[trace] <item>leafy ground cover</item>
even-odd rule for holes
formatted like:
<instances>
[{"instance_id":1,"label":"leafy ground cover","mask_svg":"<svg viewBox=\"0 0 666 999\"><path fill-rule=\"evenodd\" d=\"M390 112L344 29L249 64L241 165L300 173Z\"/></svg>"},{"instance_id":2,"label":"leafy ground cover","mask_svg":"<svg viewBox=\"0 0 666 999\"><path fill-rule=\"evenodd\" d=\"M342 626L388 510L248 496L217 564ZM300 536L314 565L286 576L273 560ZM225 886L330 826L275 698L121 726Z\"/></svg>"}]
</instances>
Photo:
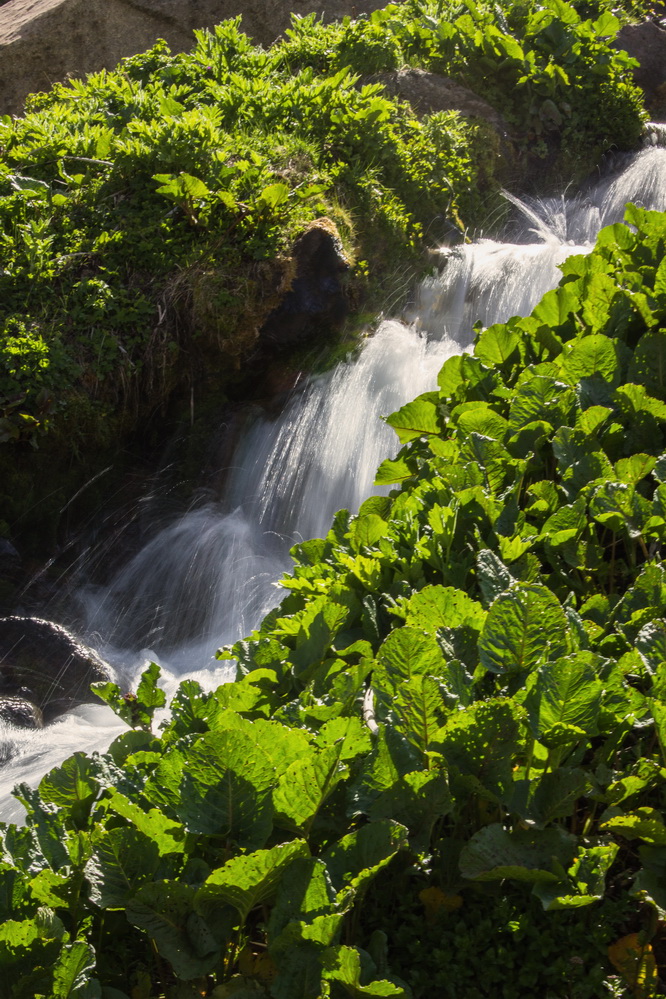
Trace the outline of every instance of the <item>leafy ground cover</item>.
<instances>
[{"instance_id":1,"label":"leafy ground cover","mask_svg":"<svg viewBox=\"0 0 666 999\"><path fill-rule=\"evenodd\" d=\"M627 222L603 230L591 255L568 259L559 288L547 294L531 315L479 332L472 352L446 361L436 390L419 397L388 418L404 446L397 457L381 464L377 481L394 485L390 496L369 498L355 517L341 510L326 537L297 544L284 600L251 636L218 654L237 662L237 681L206 694L191 680L182 684L159 728L154 713L165 704L153 665L133 696L105 683L97 691L131 727L101 756L76 755L45 776L37 790L19 787L28 824L3 827L0 875L0 996L108 999L411 997L591 999L609 995L646 999L665 994L666 571L662 559L666 534L666 214L628 207Z\"/></svg>"},{"instance_id":2,"label":"leafy ground cover","mask_svg":"<svg viewBox=\"0 0 666 999\"><path fill-rule=\"evenodd\" d=\"M289 274L289 254L295 236L317 217L326 216L336 224L351 262L350 297L356 301L368 285L381 290L397 270L414 266L426 238L434 243L443 230L470 228L483 221L495 185L498 145L486 126L449 111L418 118L407 104L390 99L370 75L406 64L424 66L474 84L507 118L519 153L516 183L527 163L542 159L553 173L573 163L588 170L608 146L633 147L643 117L626 56L608 45L619 23L608 11L587 20L560 0L551 0L541 8L409 1L358 20L325 26L312 17L295 21L287 37L268 51L255 47L233 21L199 34L192 52L175 55L162 43L108 71L31 98L25 118L0 120L0 462L2 476L0 530L22 518L23 535L41 538L43 528L131 433L160 433L167 404L189 415L192 384L205 414L206 391L221 399L256 343L257 332Z\"/></svg>"}]
</instances>

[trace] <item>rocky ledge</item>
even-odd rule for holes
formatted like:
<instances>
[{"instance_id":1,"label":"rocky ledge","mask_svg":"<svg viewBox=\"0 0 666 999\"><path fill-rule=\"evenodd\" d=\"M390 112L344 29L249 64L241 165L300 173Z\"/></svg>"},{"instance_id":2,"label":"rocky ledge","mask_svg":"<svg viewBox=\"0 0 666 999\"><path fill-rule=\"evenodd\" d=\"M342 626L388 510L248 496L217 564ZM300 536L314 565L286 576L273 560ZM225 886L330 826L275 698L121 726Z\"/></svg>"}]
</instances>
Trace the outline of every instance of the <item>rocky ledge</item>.
<instances>
[{"instance_id":1,"label":"rocky ledge","mask_svg":"<svg viewBox=\"0 0 666 999\"><path fill-rule=\"evenodd\" d=\"M94 650L86 646L64 628L52 622L38 618L11 616L0 619L0 719L22 727L38 727L80 704L99 702L90 689L91 682L112 680L113 670Z\"/></svg>"}]
</instances>

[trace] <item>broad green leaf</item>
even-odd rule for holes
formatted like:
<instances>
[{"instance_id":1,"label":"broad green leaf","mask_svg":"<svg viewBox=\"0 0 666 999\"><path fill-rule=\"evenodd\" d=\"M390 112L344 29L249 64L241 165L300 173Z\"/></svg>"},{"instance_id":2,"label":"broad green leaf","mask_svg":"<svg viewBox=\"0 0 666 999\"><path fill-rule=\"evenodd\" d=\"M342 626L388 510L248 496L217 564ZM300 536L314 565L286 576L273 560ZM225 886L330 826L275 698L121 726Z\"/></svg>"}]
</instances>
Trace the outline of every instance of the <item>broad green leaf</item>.
<instances>
[{"instance_id":1,"label":"broad green leaf","mask_svg":"<svg viewBox=\"0 0 666 999\"><path fill-rule=\"evenodd\" d=\"M632 892L656 908L661 919L666 918L666 846L641 846L638 851L642 867L635 879Z\"/></svg>"},{"instance_id":2,"label":"broad green leaf","mask_svg":"<svg viewBox=\"0 0 666 999\"><path fill-rule=\"evenodd\" d=\"M385 980L374 981L361 986L361 955L356 948L341 945L328 949L323 956L323 977L327 980L341 983L347 995L354 997L374 996L381 997L395 997L395 999L408 999L409 994L404 986Z\"/></svg>"},{"instance_id":3,"label":"broad green leaf","mask_svg":"<svg viewBox=\"0 0 666 999\"><path fill-rule=\"evenodd\" d=\"M517 584L498 597L490 607L479 640L479 653L481 664L492 673L513 675L529 673L545 660L558 658L567 652L566 634L568 625L564 612L556 597L544 586L537 584Z\"/></svg>"},{"instance_id":4,"label":"broad green leaf","mask_svg":"<svg viewBox=\"0 0 666 999\"><path fill-rule=\"evenodd\" d=\"M379 870L385 867L400 850L407 848L407 830L402 824L389 820L378 820L362 827L356 831L345 836L322 855L330 875L333 886L339 892L346 893L349 889L359 893L373 879Z\"/></svg>"},{"instance_id":5,"label":"broad green leaf","mask_svg":"<svg viewBox=\"0 0 666 999\"><path fill-rule=\"evenodd\" d=\"M375 673L376 685L387 684L389 688L416 675L441 675L445 667L445 661L440 648L434 638L413 627L406 626L392 631L377 652L378 667Z\"/></svg>"},{"instance_id":6,"label":"broad green leaf","mask_svg":"<svg viewBox=\"0 0 666 999\"><path fill-rule=\"evenodd\" d=\"M82 940L78 940L73 943L65 945L61 951L53 970L53 989L51 999L68 999L72 997L83 996L83 992L90 980L90 972L95 968L95 954L91 946ZM97 995L101 997L101 989L97 989ZM94 993L86 993L92 999Z\"/></svg>"},{"instance_id":7,"label":"broad green leaf","mask_svg":"<svg viewBox=\"0 0 666 999\"><path fill-rule=\"evenodd\" d=\"M161 114L167 117L173 117L179 115L186 110L185 106L170 96L165 96L160 100L159 109Z\"/></svg>"},{"instance_id":8,"label":"broad green leaf","mask_svg":"<svg viewBox=\"0 0 666 999\"><path fill-rule=\"evenodd\" d=\"M380 465L377 471L374 482L375 485L387 485L402 482L412 477L417 472L417 466L415 461L407 456L399 456L395 459L385 459Z\"/></svg>"},{"instance_id":9,"label":"broad green leaf","mask_svg":"<svg viewBox=\"0 0 666 999\"><path fill-rule=\"evenodd\" d=\"M460 854L460 870L464 877L474 880L489 881L507 878L530 882L559 882L561 868L569 865L573 859L576 847L576 837L557 827L541 830L524 830L508 831L498 822L485 827L473 834Z\"/></svg>"},{"instance_id":10,"label":"broad green leaf","mask_svg":"<svg viewBox=\"0 0 666 999\"><path fill-rule=\"evenodd\" d=\"M9 857L5 855L5 861L0 863L0 925L5 921L13 918L18 915L22 902L28 891L29 878L27 874L9 861ZM60 883L67 882L65 878L47 869L43 869L37 876L44 874L55 879ZM31 890L34 880L30 884L30 890L39 902L43 900Z\"/></svg>"},{"instance_id":11,"label":"broad green leaf","mask_svg":"<svg viewBox=\"0 0 666 999\"><path fill-rule=\"evenodd\" d=\"M275 811L275 822L278 826L296 832L303 830L307 835L314 819L318 812L337 786L348 775L348 769L341 761L342 744L325 747L318 751L310 750L308 757L295 761L280 778L278 785L273 792L273 803Z\"/></svg>"},{"instance_id":12,"label":"broad green leaf","mask_svg":"<svg viewBox=\"0 0 666 999\"><path fill-rule=\"evenodd\" d=\"M47 198L51 190L50 185L41 180L17 174L9 174L6 179L9 181L13 189L29 197L33 197L43 199Z\"/></svg>"},{"instance_id":13,"label":"broad green leaf","mask_svg":"<svg viewBox=\"0 0 666 999\"><path fill-rule=\"evenodd\" d=\"M474 432L502 443L506 435L508 426L507 420L488 404L483 402L464 403L456 408L451 412L451 423L467 434Z\"/></svg>"},{"instance_id":14,"label":"broad green leaf","mask_svg":"<svg viewBox=\"0 0 666 999\"><path fill-rule=\"evenodd\" d=\"M325 601L321 609L316 614L311 622L300 630L297 640L297 646L291 656L295 674L305 682L309 674L322 660L330 651L331 644L335 637L342 628L350 615L350 608L334 601Z\"/></svg>"},{"instance_id":15,"label":"broad green leaf","mask_svg":"<svg viewBox=\"0 0 666 999\"><path fill-rule=\"evenodd\" d=\"M444 364L438 376L438 383L443 397L459 395L461 401L486 400L490 397L490 393L498 382L498 377L493 369L483 364L480 359L467 353L463 353L452 358Z\"/></svg>"},{"instance_id":16,"label":"broad green leaf","mask_svg":"<svg viewBox=\"0 0 666 999\"><path fill-rule=\"evenodd\" d=\"M419 755L402 734L390 726L381 725L377 735L375 748L365 761L360 774L350 789L349 796L350 804L349 808L350 814L370 814L374 804L385 792L392 791L399 783L404 775L416 770L423 764Z\"/></svg>"},{"instance_id":17,"label":"broad green leaf","mask_svg":"<svg viewBox=\"0 0 666 999\"><path fill-rule=\"evenodd\" d=\"M437 820L451 813L455 807L445 774L442 770L426 771L422 770L405 774L397 779L389 788L375 798L369 809L370 820L385 819L394 819L409 829L411 849L415 852L428 852L432 827Z\"/></svg>"},{"instance_id":18,"label":"broad green leaf","mask_svg":"<svg viewBox=\"0 0 666 999\"><path fill-rule=\"evenodd\" d=\"M586 283L584 294L582 298L582 319L591 335L582 338L578 343L584 343L593 336L604 340L612 346L612 342L609 337L603 337L596 333L597 329L606 331L613 312L613 305L619 291L617 284L611 275L600 273L594 273ZM599 371L608 382L612 379L608 377L608 370L610 366L610 355L603 347L595 344L594 351L599 353L598 361L599 365ZM586 374L591 374L595 370L588 363Z\"/></svg>"},{"instance_id":19,"label":"broad green leaf","mask_svg":"<svg viewBox=\"0 0 666 999\"><path fill-rule=\"evenodd\" d=\"M573 405L574 393L567 385L553 378L542 375L533 375L524 380L518 387L511 403L509 418L509 431L514 433L536 421L542 421L557 426L567 422L567 417Z\"/></svg>"},{"instance_id":20,"label":"broad green leaf","mask_svg":"<svg viewBox=\"0 0 666 999\"><path fill-rule=\"evenodd\" d=\"M656 463L655 457L645 454L635 454L630 457L622 459L616 462L615 469L616 475L618 480L631 486L635 486L652 471Z\"/></svg>"},{"instance_id":21,"label":"broad green leaf","mask_svg":"<svg viewBox=\"0 0 666 999\"><path fill-rule=\"evenodd\" d=\"M649 394L643 384L628 383L619 387L615 393L615 399L623 412L633 417L637 414L650 414L660 421L666 420L666 404L662 401Z\"/></svg>"},{"instance_id":22,"label":"broad green leaf","mask_svg":"<svg viewBox=\"0 0 666 999\"><path fill-rule=\"evenodd\" d=\"M552 443L553 452L556 457L562 485L571 500L593 480L612 477L613 471L612 465L601 445L595 438L591 438L581 431L563 425L553 436Z\"/></svg>"},{"instance_id":23,"label":"broad green leaf","mask_svg":"<svg viewBox=\"0 0 666 999\"><path fill-rule=\"evenodd\" d=\"M265 206L273 210L281 206L288 200L290 192L289 186L283 183L275 183L263 189L257 197L257 203Z\"/></svg>"},{"instance_id":24,"label":"broad green leaf","mask_svg":"<svg viewBox=\"0 0 666 999\"><path fill-rule=\"evenodd\" d=\"M406 625L421 629L429 635L435 635L438 629L444 627L453 628L463 625L471 625L479 631L482 627L486 614L482 606L463 591L454 588L437 585L428 585L411 596L406 607Z\"/></svg>"},{"instance_id":25,"label":"broad green leaf","mask_svg":"<svg viewBox=\"0 0 666 999\"><path fill-rule=\"evenodd\" d=\"M591 334L565 345L560 362L563 376L569 383L574 385L582 378L598 374L607 382L615 388L622 380L621 360L623 344L600 334ZM595 319L596 328L602 326L605 321L599 314ZM614 296L618 290L615 283L608 277ZM606 279L605 275L596 277Z\"/></svg>"},{"instance_id":26,"label":"broad green leaf","mask_svg":"<svg viewBox=\"0 0 666 999\"><path fill-rule=\"evenodd\" d=\"M641 385L651 395L662 400L666 400L666 334L661 330L652 330L643 334L636 347L628 371L627 380Z\"/></svg>"},{"instance_id":27,"label":"broad green leaf","mask_svg":"<svg viewBox=\"0 0 666 999\"><path fill-rule=\"evenodd\" d=\"M278 975L271 987L271 999L312 999L321 995L321 975L322 977L320 950L313 944L309 942L289 948L280 958Z\"/></svg>"},{"instance_id":28,"label":"broad green leaf","mask_svg":"<svg viewBox=\"0 0 666 999\"><path fill-rule=\"evenodd\" d=\"M129 827L116 827L98 834L93 855L85 869L92 901L102 909L124 909L142 883L153 880L159 865L159 853L157 844L137 829Z\"/></svg>"},{"instance_id":29,"label":"broad green leaf","mask_svg":"<svg viewBox=\"0 0 666 999\"><path fill-rule=\"evenodd\" d=\"M98 793L99 785L94 776L94 769L89 758L83 752L77 752L58 767L52 770L42 778L39 787L39 792L43 801L54 804L63 809L71 810L75 805L89 802Z\"/></svg>"},{"instance_id":30,"label":"broad green leaf","mask_svg":"<svg viewBox=\"0 0 666 999\"><path fill-rule=\"evenodd\" d=\"M653 685L653 693L659 698L666 701L666 620L659 618L643 626L636 637L635 642L635 647L649 673L655 674Z\"/></svg>"},{"instance_id":31,"label":"broad green leaf","mask_svg":"<svg viewBox=\"0 0 666 999\"><path fill-rule=\"evenodd\" d=\"M619 846L611 843L588 847L579 847L576 856L567 871L567 880L553 883L535 885L533 892L540 899L545 910L573 909L592 904L604 896L606 875L616 856Z\"/></svg>"},{"instance_id":32,"label":"broad green leaf","mask_svg":"<svg viewBox=\"0 0 666 999\"><path fill-rule=\"evenodd\" d=\"M638 838L651 845L656 846L666 847L666 827L663 820L663 816L656 809L648 807L641 807L632 812L616 816L602 823L600 827L602 831L608 831L620 835L626 839L632 840Z\"/></svg>"},{"instance_id":33,"label":"broad green leaf","mask_svg":"<svg viewBox=\"0 0 666 999\"><path fill-rule=\"evenodd\" d=\"M486 491L492 495L496 494L504 487L511 465L510 455L501 443L491 438L475 432L470 432L461 439L460 448L460 460L469 464L481 473L481 481Z\"/></svg>"},{"instance_id":34,"label":"broad green leaf","mask_svg":"<svg viewBox=\"0 0 666 999\"><path fill-rule=\"evenodd\" d=\"M517 360L520 341L518 334L508 325L499 325L490 326L478 338L474 348L474 354L488 367L501 367L508 362Z\"/></svg>"},{"instance_id":35,"label":"broad green leaf","mask_svg":"<svg viewBox=\"0 0 666 999\"><path fill-rule=\"evenodd\" d=\"M446 712L441 690L434 677L417 675L397 685L392 700L392 710L395 716L395 724L412 744L424 754L428 753L432 740L442 724Z\"/></svg>"},{"instance_id":36,"label":"broad green leaf","mask_svg":"<svg viewBox=\"0 0 666 999\"><path fill-rule=\"evenodd\" d=\"M642 533L644 524L650 513L650 507L647 501L635 491L633 487L621 482L607 482L596 487L592 495L589 505L590 515L599 523L616 533L626 532L630 538L639 537Z\"/></svg>"},{"instance_id":37,"label":"broad green leaf","mask_svg":"<svg viewBox=\"0 0 666 999\"><path fill-rule=\"evenodd\" d=\"M310 853L304 840L295 840L266 850L259 850L244 856L233 857L222 867L212 872L197 893L194 906L200 911L202 905L219 901L235 907L243 921L255 906L269 902L274 898L283 873L294 860L307 857Z\"/></svg>"},{"instance_id":38,"label":"broad green leaf","mask_svg":"<svg viewBox=\"0 0 666 999\"><path fill-rule=\"evenodd\" d=\"M308 943L315 945L320 949L331 946L339 939L341 926L346 912L342 910L317 915L304 919L295 919L288 923L277 937L270 943L270 953L280 961L287 955L301 944Z\"/></svg>"},{"instance_id":39,"label":"broad green leaf","mask_svg":"<svg viewBox=\"0 0 666 999\"><path fill-rule=\"evenodd\" d=\"M80 880L76 875L72 876L57 873L45 867L30 882L30 892L33 898L42 905L55 909L64 905L68 907L78 901L78 894L80 887ZM3 871L3 881L5 876Z\"/></svg>"},{"instance_id":40,"label":"broad green leaf","mask_svg":"<svg viewBox=\"0 0 666 999\"><path fill-rule=\"evenodd\" d=\"M560 767L551 772L531 774L530 778L514 782L510 799L507 804L510 811L537 828L543 828L557 819L566 818L572 815L579 798L588 793L593 788L592 780L583 769Z\"/></svg>"},{"instance_id":41,"label":"broad green leaf","mask_svg":"<svg viewBox=\"0 0 666 999\"><path fill-rule=\"evenodd\" d=\"M386 521L375 514L367 514L352 521L350 528L350 539L353 551L358 552L367 547L373 547L379 539L385 536L387 527Z\"/></svg>"},{"instance_id":42,"label":"broad green leaf","mask_svg":"<svg viewBox=\"0 0 666 999\"><path fill-rule=\"evenodd\" d=\"M520 753L523 743L519 724L521 717L520 708L509 699L496 698L477 702L451 716L433 740L434 747L444 758L449 768L449 778L455 798L466 798L472 790L491 800L499 800L512 785L514 760Z\"/></svg>"},{"instance_id":43,"label":"broad green leaf","mask_svg":"<svg viewBox=\"0 0 666 999\"><path fill-rule=\"evenodd\" d=\"M482 549L477 556L477 570L479 586L483 595L484 601L490 605L500 594L509 589L513 581L513 577L505 564L491 549Z\"/></svg>"},{"instance_id":44,"label":"broad green leaf","mask_svg":"<svg viewBox=\"0 0 666 999\"><path fill-rule=\"evenodd\" d=\"M136 694L137 699L142 708L151 716L156 708L163 707L166 702L166 695L164 691L158 687L157 682L161 674L160 666L152 662L147 669L142 673Z\"/></svg>"},{"instance_id":45,"label":"broad green leaf","mask_svg":"<svg viewBox=\"0 0 666 999\"><path fill-rule=\"evenodd\" d=\"M635 641L636 637L644 625L658 618L666 617L666 569L658 562L646 562L635 580L634 585L627 590L619 602L615 610L615 618L620 629L629 641Z\"/></svg>"},{"instance_id":46,"label":"broad green leaf","mask_svg":"<svg viewBox=\"0 0 666 999\"><path fill-rule=\"evenodd\" d=\"M284 928L293 921L310 921L316 917L328 914L334 910L335 894L326 866L321 858L305 857L301 858L297 857L283 870L277 891L275 903L271 910L268 928L269 940L275 941Z\"/></svg>"},{"instance_id":47,"label":"broad green leaf","mask_svg":"<svg viewBox=\"0 0 666 999\"><path fill-rule=\"evenodd\" d=\"M255 848L264 844L270 832L272 817L271 789L275 779L274 765L266 750L247 732L238 728L217 730L206 734L192 744L185 754L174 748L165 755L144 788L147 798L159 806L170 807L191 833L227 836L245 848Z\"/></svg>"},{"instance_id":48,"label":"broad green leaf","mask_svg":"<svg viewBox=\"0 0 666 999\"><path fill-rule=\"evenodd\" d=\"M196 890L191 886L177 882L163 881L144 885L128 903L126 909L127 918L133 925L145 931L154 942L161 956L170 963L177 977L186 981L198 978L211 972L219 960L220 954L218 946L202 917L194 909Z\"/></svg>"},{"instance_id":49,"label":"broad green leaf","mask_svg":"<svg viewBox=\"0 0 666 999\"><path fill-rule=\"evenodd\" d=\"M369 752L372 747L372 742L368 728L361 721L357 716L335 718L322 725L315 739L315 744L322 749L331 746L338 748L340 760L344 762L351 760L362 754Z\"/></svg>"},{"instance_id":50,"label":"broad green leaf","mask_svg":"<svg viewBox=\"0 0 666 999\"><path fill-rule=\"evenodd\" d=\"M440 433L442 429L438 411L438 393L428 393L401 407L397 412L386 417L386 421L396 432L402 444L420 437Z\"/></svg>"},{"instance_id":51,"label":"broad green leaf","mask_svg":"<svg viewBox=\"0 0 666 999\"><path fill-rule=\"evenodd\" d=\"M576 733L587 738L597 734L603 687L594 670L594 656L590 653L582 652L547 662L538 667L534 681L525 700L530 726L535 737L547 745L557 745L561 738L568 740L571 735Z\"/></svg>"}]
</instances>

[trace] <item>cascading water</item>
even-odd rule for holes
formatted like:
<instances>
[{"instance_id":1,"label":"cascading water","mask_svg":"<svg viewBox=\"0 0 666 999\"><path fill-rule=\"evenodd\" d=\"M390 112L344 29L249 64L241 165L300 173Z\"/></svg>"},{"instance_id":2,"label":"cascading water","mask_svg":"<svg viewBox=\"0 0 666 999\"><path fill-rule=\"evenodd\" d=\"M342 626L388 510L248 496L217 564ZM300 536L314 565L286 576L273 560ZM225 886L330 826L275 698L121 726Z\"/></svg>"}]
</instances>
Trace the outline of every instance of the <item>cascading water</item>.
<instances>
[{"instance_id":1,"label":"cascading water","mask_svg":"<svg viewBox=\"0 0 666 999\"><path fill-rule=\"evenodd\" d=\"M521 211L510 242L485 240L442 252L442 272L424 281L405 322L386 321L365 341L357 357L340 364L333 372L313 379L293 397L278 420L256 420L237 449L223 497L193 509L157 533L105 589L88 589L79 596L86 611L88 638L117 669L129 686L150 658L161 661L167 694L187 675L210 687L229 679L229 670L212 658L217 647L247 633L280 598L274 586L289 565L288 549L296 540L325 534L335 511L342 507L355 511L364 497L372 492L375 470L382 459L396 451L394 432L379 419L434 385L444 359L469 347L476 321L485 326L528 312L559 279L558 265L570 254L588 252L601 226L621 220L627 201L666 211L666 149L655 144L623 160L584 193L526 204L509 197ZM0 733L8 757L0 785L0 813L5 820L20 816L20 806L8 795L17 779L32 782L75 750L103 750L122 728L105 706L77 708L39 734L5 727Z\"/></svg>"}]
</instances>

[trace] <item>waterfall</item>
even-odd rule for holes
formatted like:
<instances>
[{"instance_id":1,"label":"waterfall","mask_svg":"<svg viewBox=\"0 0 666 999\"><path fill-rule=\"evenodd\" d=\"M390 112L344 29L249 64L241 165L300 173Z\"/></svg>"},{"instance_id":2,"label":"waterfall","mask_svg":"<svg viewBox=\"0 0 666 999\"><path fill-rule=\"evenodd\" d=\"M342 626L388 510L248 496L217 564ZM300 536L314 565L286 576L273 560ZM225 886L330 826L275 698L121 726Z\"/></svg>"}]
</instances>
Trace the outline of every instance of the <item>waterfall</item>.
<instances>
[{"instance_id":1,"label":"waterfall","mask_svg":"<svg viewBox=\"0 0 666 999\"><path fill-rule=\"evenodd\" d=\"M234 454L223 495L193 508L157 532L106 587L87 588L79 595L87 621L87 639L108 659L131 686L151 658L161 663L167 694L185 677L195 678L208 688L230 679L229 668L213 659L216 648L249 632L281 597L276 583L289 566L288 548L299 539L325 534L335 511L343 507L354 512L372 490L377 464L398 450L394 433L380 419L415 396L436 386L436 376L445 358L470 348L474 323L489 324L529 312L560 277L558 266L569 254L588 252L601 226L621 220L627 201L666 211L666 149L654 143L634 155L615 159L597 181L578 194L523 202L507 194L517 213L504 242L486 239L439 252L441 269L422 283L402 321L387 319L363 340L359 351L327 374L314 377L294 395L278 419L258 418L245 434ZM43 773L76 750L103 750L123 728L103 705L76 708L42 732L25 732L0 724L0 745L7 760L0 789L0 812L5 820L20 816L20 806L8 795L15 781L37 782Z\"/></svg>"}]
</instances>

